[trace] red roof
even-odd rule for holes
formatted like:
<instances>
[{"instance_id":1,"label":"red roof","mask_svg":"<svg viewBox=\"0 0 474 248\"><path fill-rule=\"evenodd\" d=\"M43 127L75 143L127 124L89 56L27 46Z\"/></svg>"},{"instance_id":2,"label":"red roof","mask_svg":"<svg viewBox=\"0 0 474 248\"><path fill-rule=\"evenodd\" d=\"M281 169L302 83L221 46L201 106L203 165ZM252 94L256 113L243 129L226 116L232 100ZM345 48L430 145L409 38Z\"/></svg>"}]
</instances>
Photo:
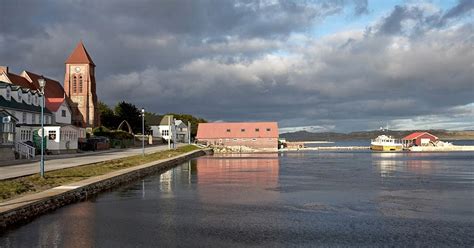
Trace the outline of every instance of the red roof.
<instances>
[{"instance_id":1,"label":"red roof","mask_svg":"<svg viewBox=\"0 0 474 248\"><path fill-rule=\"evenodd\" d=\"M425 134L426 134L435 138L436 139L437 139L439 138L427 132L416 132L414 133L413 133L403 138L402 140L411 140L416 139L421 136Z\"/></svg>"},{"instance_id":2,"label":"red roof","mask_svg":"<svg viewBox=\"0 0 474 248\"><path fill-rule=\"evenodd\" d=\"M279 138L278 127L277 122L242 122L238 123L199 123L196 139L210 139L233 138Z\"/></svg>"},{"instance_id":3,"label":"red roof","mask_svg":"<svg viewBox=\"0 0 474 248\"><path fill-rule=\"evenodd\" d=\"M16 85L25 88L33 90L37 90L37 88L33 85L25 78L16 74L8 73L7 76L13 85Z\"/></svg>"},{"instance_id":4,"label":"red roof","mask_svg":"<svg viewBox=\"0 0 474 248\"><path fill-rule=\"evenodd\" d=\"M66 99L62 98L47 98L45 99L46 104L46 108L52 112L57 112L57 111L64 101Z\"/></svg>"},{"instance_id":5,"label":"red roof","mask_svg":"<svg viewBox=\"0 0 474 248\"><path fill-rule=\"evenodd\" d=\"M64 98L65 93L63 88L61 84L57 81L46 77L42 77L46 80L45 90L45 94L46 98ZM38 80L41 76L37 74L27 71L25 71L26 75L32 80L30 84L34 85L35 89L39 89L39 84Z\"/></svg>"},{"instance_id":6,"label":"red roof","mask_svg":"<svg viewBox=\"0 0 474 248\"><path fill-rule=\"evenodd\" d=\"M65 64L90 64L95 66L90 56L84 46L81 40L77 45L73 52L72 52L68 58L65 62Z\"/></svg>"}]
</instances>

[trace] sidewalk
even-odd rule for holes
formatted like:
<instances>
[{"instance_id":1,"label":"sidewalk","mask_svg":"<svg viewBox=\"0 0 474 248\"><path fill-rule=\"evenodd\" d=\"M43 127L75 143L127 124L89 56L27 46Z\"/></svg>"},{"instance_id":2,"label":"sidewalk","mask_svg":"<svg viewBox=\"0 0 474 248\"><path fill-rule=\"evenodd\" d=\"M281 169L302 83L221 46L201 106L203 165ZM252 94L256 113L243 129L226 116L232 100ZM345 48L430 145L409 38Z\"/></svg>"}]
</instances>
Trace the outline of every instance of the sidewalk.
<instances>
[{"instance_id":1,"label":"sidewalk","mask_svg":"<svg viewBox=\"0 0 474 248\"><path fill-rule=\"evenodd\" d=\"M141 154L142 152L142 148L131 148L129 149L116 149L98 152L92 152L73 154L66 154L62 155L48 156L45 161L45 171L49 171L83 165L87 164L101 162ZM0 180L39 173L39 161L25 161L24 163L20 164L5 166L0 166ZM167 150L167 145L161 145L159 146L145 147L145 153L152 153L160 151ZM183 146L187 144L177 144L177 147Z\"/></svg>"}]
</instances>

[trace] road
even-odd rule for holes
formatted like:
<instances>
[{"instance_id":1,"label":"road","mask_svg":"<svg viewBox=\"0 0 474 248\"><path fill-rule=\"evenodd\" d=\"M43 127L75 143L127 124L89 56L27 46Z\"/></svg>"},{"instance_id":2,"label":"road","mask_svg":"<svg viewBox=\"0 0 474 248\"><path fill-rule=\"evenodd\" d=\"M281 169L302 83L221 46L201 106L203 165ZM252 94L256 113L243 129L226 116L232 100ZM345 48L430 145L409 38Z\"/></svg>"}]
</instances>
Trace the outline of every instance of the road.
<instances>
[{"instance_id":1,"label":"road","mask_svg":"<svg viewBox=\"0 0 474 248\"><path fill-rule=\"evenodd\" d=\"M83 165L93 163L116 159L141 154L143 149L139 148L129 148L131 149L126 149L108 152L97 153L93 153L89 155L81 155L73 157L51 159L45 160L45 171L49 171ZM39 161L20 164L0 167L0 180L35 174L35 173L39 173ZM152 153L165 150L167 149L167 145L162 145L158 146L148 147L145 150L146 153ZM178 147L185 145L183 144L177 144Z\"/></svg>"}]
</instances>

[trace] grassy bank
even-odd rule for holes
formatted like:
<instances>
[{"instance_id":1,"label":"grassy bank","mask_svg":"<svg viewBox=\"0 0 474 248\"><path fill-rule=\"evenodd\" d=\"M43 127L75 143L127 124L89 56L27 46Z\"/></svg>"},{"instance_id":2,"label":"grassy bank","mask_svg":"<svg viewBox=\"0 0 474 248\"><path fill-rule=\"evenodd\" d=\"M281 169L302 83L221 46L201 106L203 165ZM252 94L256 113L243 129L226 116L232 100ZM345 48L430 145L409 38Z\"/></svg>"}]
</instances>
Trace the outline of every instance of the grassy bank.
<instances>
[{"instance_id":1,"label":"grassy bank","mask_svg":"<svg viewBox=\"0 0 474 248\"><path fill-rule=\"evenodd\" d=\"M29 193L39 192L62 185L86 179L92 177L106 174L110 172L135 166L159 160L173 157L199 149L199 148L189 145L174 150L157 152L145 156L139 155L118 159L95 163L69 168L57 170L45 173L45 178L41 178L38 174L34 175L21 177L13 179L0 180L0 201L3 201Z\"/></svg>"}]
</instances>

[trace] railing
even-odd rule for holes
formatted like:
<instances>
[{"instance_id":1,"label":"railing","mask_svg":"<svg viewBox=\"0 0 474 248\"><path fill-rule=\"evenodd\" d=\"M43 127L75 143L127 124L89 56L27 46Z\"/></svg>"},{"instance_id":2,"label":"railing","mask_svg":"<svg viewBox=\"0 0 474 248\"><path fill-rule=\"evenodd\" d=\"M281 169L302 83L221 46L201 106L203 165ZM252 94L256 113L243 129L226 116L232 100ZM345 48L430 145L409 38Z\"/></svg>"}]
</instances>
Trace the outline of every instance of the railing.
<instances>
[{"instance_id":1,"label":"railing","mask_svg":"<svg viewBox=\"0 0 474 248\"><path fill-rule=\"evenodd\" d=\"M22 142L15 142L15 150L16 150L22 159L23 155L26 159L30 159L35 157L35 151L36 149L34 147Z\"/></svg>"}]
</instances>

